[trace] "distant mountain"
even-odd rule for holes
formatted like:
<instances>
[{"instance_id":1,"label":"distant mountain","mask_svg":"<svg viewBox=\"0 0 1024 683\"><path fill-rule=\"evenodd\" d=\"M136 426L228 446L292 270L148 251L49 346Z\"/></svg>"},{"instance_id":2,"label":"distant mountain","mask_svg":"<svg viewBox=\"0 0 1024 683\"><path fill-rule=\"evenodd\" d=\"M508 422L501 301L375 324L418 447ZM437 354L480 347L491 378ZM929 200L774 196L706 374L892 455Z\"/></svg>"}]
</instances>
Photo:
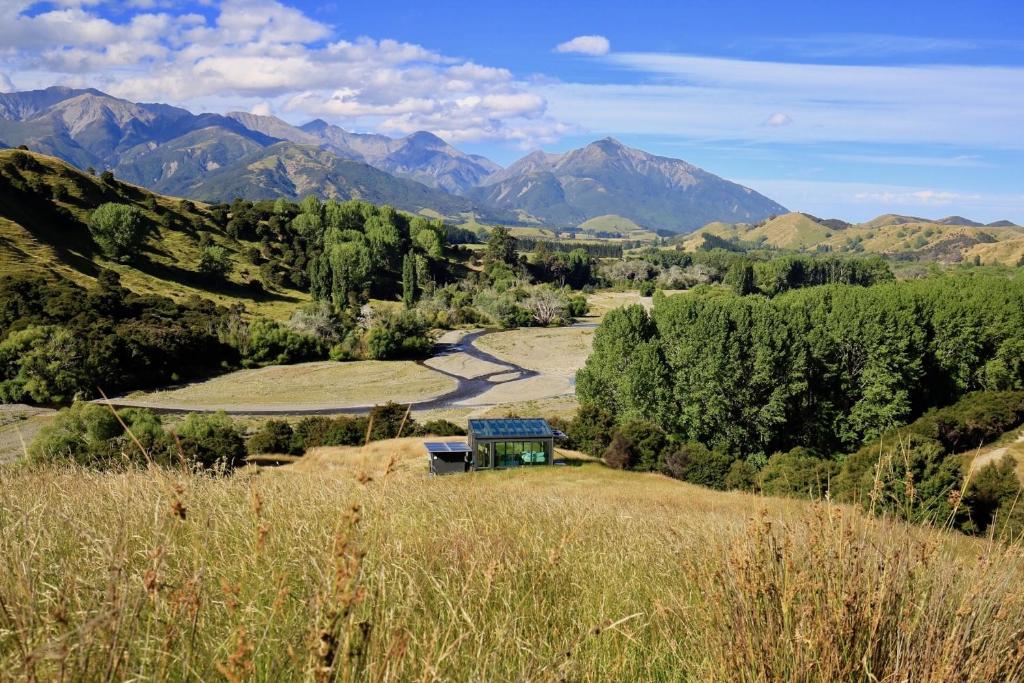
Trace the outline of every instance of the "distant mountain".
<instances>
[{"instance_id":1,"label":"distant mountain","mask_svg":"<svg viewBox=\"0 0 1024 683\"><path fill-rule=\"evenodd\" d=\"M451 217L471 210L480 218L514 220L514 214L477 206L448 194L462 192L500 167L485 159L464 154L430 133L419 133L397 140L384 136L355 134L322 122L312 122L302 129L274 117L241 113L195 115L183 109L161 104L139 104L107 95L97 90L54 87L43 90L0 95L0 139L58 157L83 168L110 169L118 177L162 193L228 199L229 186L244 196L248 187L262 197L314 192L337 197L359 197L409 210L430 209ZM254 173L251 167L261 159L274 159L280 171ZM323 155L289 148L283 155L281 143L319 148ZM412 187L410 179L427 187ZM323 180L322 188L311 178Z\"/></svg>"},{"instance_id":2,"label":"distant mountain","mask_svg":"<svg viewBox=\"0 0 1024 683\"><path fill-rule=\"evenodd\" d=\"M229 165L195 177L189 183L174 187L173 193L211 201L229 201L235 197L254 199L283 197L297 199L310 194L339 199L362 199L379 204L386 203L411 212L430 210L451 217L472 213L485 221L508 222L514 217L505 211L479 206L470 200L405 178L398 178L365 163L340 157L332 152L315 146L281 142L253 152Z\"/></svg>"},{"instance_id":3,"label":"distant mountain","mask_svg":"<svg viewBox=\"0 0 1024 683\"><path fill-rule=\"evenodd\" d=\"M408 178L454 194L463 194L502 167L483 157L465 154L432 133L420 131L398 140L381 135L353 133L318 119L299 127L293 126L275 117L234 112L227 115L248 128L278 139L304 144L320 146L344 158L362 161L398 177Z\"/></svg>"},{"instance_id":4,"label":"distant mountain","mask_svg":"<svg viewBox=\"0 0 1024 683\"><path fill-rule=\"evenodd\" d=\"M623 216L646 228L661 228L683 232L695 229L714 220L755 222L787 211L784 207L750 189L728 181L680 160L657 156L626 146L610 137L561 155L534 152L506 169L493 174L468 195L481 201L520 211L547 223L577 225L595 217L611 214Z\"/></svg>"},{"instance_id":5,"label":"distant mountain","mask_svg":"<svg viewBox=\"0 0 1024 683\"><path fill-rule=\"evenodd\" d=\"M999 220L986 224L985 227L1004 227L1015 228L1020 226L1008 220Z\"/></svg>"}]
</instances>

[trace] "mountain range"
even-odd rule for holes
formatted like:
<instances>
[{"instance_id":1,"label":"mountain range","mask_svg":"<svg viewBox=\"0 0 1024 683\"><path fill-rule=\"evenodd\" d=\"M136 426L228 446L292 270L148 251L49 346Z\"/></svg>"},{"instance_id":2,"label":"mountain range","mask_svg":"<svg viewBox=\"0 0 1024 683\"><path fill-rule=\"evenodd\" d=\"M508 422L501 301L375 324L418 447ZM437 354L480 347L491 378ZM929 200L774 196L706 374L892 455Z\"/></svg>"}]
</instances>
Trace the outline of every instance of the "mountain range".
<instances>
[{"instance_id":1,"label":"mountain range","mask_svg":"<svg viewBox=\"0 0 1024 683\"><path fill-rule=\"evenodd\" d=\"M80 168L108 169L120 178L161 193L212 201L228 201L239 195L248 198L299 197L311 193L342 199L357 197L411 211L454 219L573 227L598 216L617 215L646 228L688 232L712 221L755 222L787 211L781 205L753 191L680 160L653 155L607 138L560 155L536 151L504 169L486 158L462 152L430 132L420 131L401 138L352 132L318 119L297 127L275 117L240 112L195 114L173 105L129 102L93 89L53 87L42 90L0 94L0 140L3 146L22 146L66 160Z\"/></svg>"}]
</instances>

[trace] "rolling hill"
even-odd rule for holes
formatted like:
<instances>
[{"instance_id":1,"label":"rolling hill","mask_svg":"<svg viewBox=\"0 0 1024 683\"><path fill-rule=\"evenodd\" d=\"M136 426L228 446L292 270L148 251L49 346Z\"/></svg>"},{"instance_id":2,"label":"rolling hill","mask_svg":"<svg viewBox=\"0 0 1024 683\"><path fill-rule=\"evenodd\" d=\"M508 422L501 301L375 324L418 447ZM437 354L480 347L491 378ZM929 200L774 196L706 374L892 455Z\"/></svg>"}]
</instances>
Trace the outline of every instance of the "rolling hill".
<instances>
[{"instance_id":1,"label":"rolling hill","mask_svg":"<svg viewBox=\"0 0 1024 683\"><path fill-rule=\"evenodd\" d=\"M972 260L990 264L1017 265L1024 256L1024 229L1005 220L989 226L957 216L937 220L889 214L858 224L848 224L835 220L822 220L808 214L792 212L755 225L741 224L711 223L678 241L685 250L702 249L708 235L751 247L761 246L800 251L863 252L948 263Z\"/></svg>"},{"instance_id":2,"label":"rolling hill","mask_svg":"<svg viewBox=\"0 0 1024 683\"><path fill-rule=\"evenodd\" d=\"M683 232L695 229L713 220L757 221L787 211L782 206L748 188L730 182L680 160L657 156L628 147L610 137L561 155L534 152L506 169L493 174L469 194L480 201L511 209L519 209L548 224L578 225L596 217L612 214L619 215L643 227Z\"/></svg>"}]
</instances>

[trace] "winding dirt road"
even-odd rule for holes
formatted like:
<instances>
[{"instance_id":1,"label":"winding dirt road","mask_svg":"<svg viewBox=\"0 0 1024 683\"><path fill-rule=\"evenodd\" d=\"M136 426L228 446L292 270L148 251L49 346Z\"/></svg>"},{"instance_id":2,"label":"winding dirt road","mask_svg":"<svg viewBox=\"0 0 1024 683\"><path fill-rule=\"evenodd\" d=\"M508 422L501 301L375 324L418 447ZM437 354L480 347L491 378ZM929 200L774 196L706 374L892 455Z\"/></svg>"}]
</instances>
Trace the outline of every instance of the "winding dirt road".
<instances>
[{"instance_id":1,"label":"winding dirt road","mask_svg":"<svg viewBox=\"0 0 1024 683\"><path fill-rule=\"evenodd\" d=\"M500 358L477 347L475 341L498 330L478 330L467 333L455 332L446 334L436 343L434 356L417 364L455 380L455 389L436 396L411 403L413 409L419 411L465 407L467 402L482 396L501 385L541 377L541 373ZM347 404L312 408L308 406L262 406L258 404L208 408L192 403L180 403L148 402L144 399L116 397L108 401L115 406L146 408L158 413L223 412L236 415L265 415L270 416L299 415L364 414L371 410L375 404L357 405ZM577 327L588 328L596 327L595 323L576 323ZM488 403L474 403L472 407L483 407ZM570 382L567 393L571 393L572 386Z\"/></svg>"}]
</instances>

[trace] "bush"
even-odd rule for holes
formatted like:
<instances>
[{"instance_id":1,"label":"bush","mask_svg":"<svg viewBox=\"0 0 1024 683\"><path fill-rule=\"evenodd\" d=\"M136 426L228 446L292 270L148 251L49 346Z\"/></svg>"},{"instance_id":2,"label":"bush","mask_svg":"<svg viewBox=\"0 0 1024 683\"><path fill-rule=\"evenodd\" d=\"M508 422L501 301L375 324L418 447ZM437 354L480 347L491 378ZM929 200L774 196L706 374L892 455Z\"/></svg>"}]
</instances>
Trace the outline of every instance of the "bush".
<instances>
[{"instance_id":1,"label":"bush","mask_svg":"<svg viewBox=\"0 0 1024 683\"><path fill-rule=\"evenodd\" d=\"M429 421L423 424L418 431L424 435L447 436L465 436L467 433L465 429L458 425L447 420L440 419Z\"/></svg>"},{"instance_id":2,"label":"bush","mask_svg":"<svg viewBox=\"0 0 1024 683\"><path fill-rule=\"evenodd\" d=\"M668 475L688 482L720 490L726 488L726 479L735 458L722 450L710 450L702 444L694 442L682 445L665 457L663 468Z\"/></svg>"},{"instance_id":3,"label":"bush","mask_svg":"<svg viewBox=\"0 0 1024 683\"><path fill-rule=\"evenodd\" d=\"M581 407L571 424L568 433L571 439L579 450L593 456L601 456L610 443L615 426L614 416L609 412L597 406L591 405Z\"/></svg>"},{"instance_id":4,"label":"bush","mask_svg":"<svg viewBox=\"0 0 1024 683\"><path fill-rule=\"evenodd\" d=\"M294 430L288 422L281 420L269 420L263 424L257 432L246 442L248 454L295 454L298 450L295 446Z\"/></svg>"},{"instance_id":5,"label":"bush","mask_svg":"<svg viewBox=\"0 0 1024 683\"><path fill-rule=\"evenodd\" d=\"M229 253L224 247L217 245L211 245L202 248L198 268L199 273L211 280L224 279L231 270L232 266L232 261Z\"/></svg>"},{"instance_id":6,"label":"bush","mask_svg":"<svg viewBox=\"0 0 1024 683\"><path fill-rule=\"evenodd\" d=\"M88 227L95 242L107 257L127 262L138 253L150 229L149 223L142 211L131 205L106 202L93 211L88 221Z\"/></svg>"},{"instance_id":7,"label":"bush","mask_svg":"<svg viewBox=\"0 0 1024 683\"><path fill-rule=\"evenodd\" d=\"M993 522L997 522L997 532L1011 537L1020 533L1020 529L1011 527L1019 526L1019 520L1013 516L1014 508L1024 506L1024 500L1021 500L1021 485L1016 473L1016 461L1012 455L1006 454L1000 461L990 463L975 473L965 493L964 502L968 509L973 530L977 533L985 532Z\"/></svg>"},{"instance_id":8,"label":"bush","mask_svg":"<svg viewBox=\"0 0 1024 683\"><path fill-rule=\"evenodd\" d=\"M159 464L172 463L173 444L162 429L159 417L150 411L141 409L126 409L114 414L108 406L85 402L77 402L70 407L61 410L51 424L44 427L29 449L29 456L33 461L50 463L73 462L83 466L106 470L146 464L148 458ZM122 422L131 430L133 436L126 434ZM140 443L146 452L139 450Z\"/></svg>"},{"instance_id":9,"label":"bush","mask_svg":"<svg viewBox=\"0 0 1024 683\"><path fill-rule=\"evenodd\" d=\"M324 351L317 339L309 335L297 332L269 319L259 318L249 326L247 343L240 349L245 360L252 364L262 365L295 363L319 359L323 357Z\"/></svg>"},{"instance_id":10,"label":"bush","mask_svg":"<svg viewBox=\"0 0 1024 683\"><path fill-rule=\"evenodd\" d=\"M832 477L838 472L839 466L837 462L822 458L806 448L798 447L784 453L777 453L771 456L767 464L759 473L758 480L760 490L766 495L819 498L824 496L829 490Z\"/></svg>"},{"instance_id":11,"label":"bush","mask_svg":"<svg viewBox=\"0 0 1024 683\"><path fill-rule=\"evenodd\" d=\"M754 490L756 483L757 471L753 464L746 460L740 459L736 459L732 464L725 478L724 482L726 490L733 490L750 491Z\"/></svg>"},{"instance_id":12,"label":"bush","mask_svg":"<svg viewBox=\"0 0 1024 683\"><path fill-rule=\"evenodd\" d=\"M230 417L222 412L212 414L190 413L178 429L177 433L186 462L199 468L227 471L244 464L246 453L245 441L240 431Z\"/></svg>"}]
</instances>

